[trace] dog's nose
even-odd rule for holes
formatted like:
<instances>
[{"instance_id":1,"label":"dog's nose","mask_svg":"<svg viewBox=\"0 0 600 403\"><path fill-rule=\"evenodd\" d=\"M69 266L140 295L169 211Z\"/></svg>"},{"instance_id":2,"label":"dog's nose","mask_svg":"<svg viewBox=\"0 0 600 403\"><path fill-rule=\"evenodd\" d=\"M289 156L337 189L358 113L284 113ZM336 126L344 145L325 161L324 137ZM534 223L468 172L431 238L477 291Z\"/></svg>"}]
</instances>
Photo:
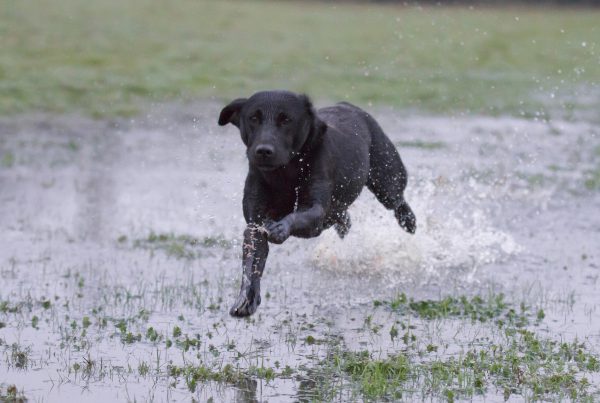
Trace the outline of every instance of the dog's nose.
<instances>
[{"instance_id":1,"label":"dog's nose","mask_svg":"<svg viewBox=\"0 0 600 403\"><path fill-rule=\"evenodd\" d=\"M272 156L274 152L274 147L270 145L266 144L264 145L260 145L256 147L255 152L258 157L267 158Z\"/></svg>"}]
</instances>

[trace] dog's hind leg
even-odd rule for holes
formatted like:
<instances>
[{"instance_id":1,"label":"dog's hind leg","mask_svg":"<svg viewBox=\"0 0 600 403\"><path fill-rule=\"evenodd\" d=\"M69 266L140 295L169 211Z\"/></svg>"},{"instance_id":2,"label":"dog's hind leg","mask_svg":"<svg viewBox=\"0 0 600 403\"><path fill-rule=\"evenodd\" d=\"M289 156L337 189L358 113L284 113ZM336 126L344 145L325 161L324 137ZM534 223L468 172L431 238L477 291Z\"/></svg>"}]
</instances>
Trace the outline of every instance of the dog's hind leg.
<instances>
[{"instance_id":1,"label":"dog's hind leg","mask_svg":"<svg viewBox=\"0 0 600 403\"><path fill-rule=\"evenodd\" d=\"M342 211L344 212L339 213L337 218L337 222L333 225L337 233L342 240L345 236L346 236L350 229L351 225L351 221L350 216L347 211Z\"/></svg>"},{"instance_id":2,"label":"dog's hind leg","mask_svg":"<svg viewBox=\"0 0 600 403\"><path fill-rule=\"evenodd\" d=\"M370 164L369 177L367 183L367 187L386 208L390 210L394 210L395 216L400 226L408 232L413 234L416 230L416 218L410 207L404 199L404 192L407 182L407 173L399 154L394 145L385 134L375 120L371 116L366 116L371 134L370 157Z\"/></svg>"}]
</instances>

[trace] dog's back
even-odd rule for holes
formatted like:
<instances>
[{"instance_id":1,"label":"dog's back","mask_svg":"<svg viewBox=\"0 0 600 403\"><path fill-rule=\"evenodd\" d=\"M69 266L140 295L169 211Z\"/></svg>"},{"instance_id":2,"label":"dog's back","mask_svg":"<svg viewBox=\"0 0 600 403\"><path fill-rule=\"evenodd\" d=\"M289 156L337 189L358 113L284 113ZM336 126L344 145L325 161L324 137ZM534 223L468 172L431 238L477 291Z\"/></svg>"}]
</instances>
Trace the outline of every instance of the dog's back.
<instances>
[{"instance_id":1,"label":"dog's back","mask_svg":"<svg viewBox=\"0 0 600 403\"><path fill-rule=\"evenodd\" d=\"M356 199L367 182L369 174L369 151L371 144L371 134L365 118L365 112L349 104L344 103L319 109L316 114L328 126L324 137L322 151L325 155L320 157L321 162L328 165L331 170L335 185L332 200L330 215L333 220L326 220L327 225L331 224L336 215L343 211Z\"/></svg>"},{"instance_id":2,"label":"dog's back","mask_svg":"<svg viewBox=\"0 0 600 403\"><path fill-rule=\"evenodd\" d=\"M371 134L367 120L368 114L361 109L349 103L343 102L332 106L322 108L317 111L318 117L326 123L331 128L336 129L344 136L350 137L344 140L352 141L351 138L359 136L366 144L369 148L371 141Z\"/></svg>"},{"instance_id":3,"label":"dog's back","mask_svg":"<svg viewBox=\"0 0 600 403\"><path fill-rule=\"evenodd\" d=\"M352 176L354 185L366 185L369 189L386 208L394 211L400 225L409 232L414 233L416 228L415 216L404 199L403 195L407 182L407 172L395 147L372 116L362 109L347 102L342 102L333 106L323 108L318 110L318 117L328 125L329 139L338 151L336 158L340 167L336 180L344 184L344 178ZM365 169L367 174L364 179Z\"/></svg>"}]
</instances>

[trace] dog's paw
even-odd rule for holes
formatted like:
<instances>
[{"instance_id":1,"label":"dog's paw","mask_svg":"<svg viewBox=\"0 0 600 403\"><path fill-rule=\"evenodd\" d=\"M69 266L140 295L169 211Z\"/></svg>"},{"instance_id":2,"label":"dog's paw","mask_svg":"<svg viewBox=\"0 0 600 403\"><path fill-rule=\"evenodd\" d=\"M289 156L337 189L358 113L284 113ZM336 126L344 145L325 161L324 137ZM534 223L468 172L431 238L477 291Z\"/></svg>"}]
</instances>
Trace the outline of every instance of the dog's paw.
<instances>
[{"instance_id":1,"label":"dog's paw","mask_svg":"<svg viewBox=\"0 0 600 403\"><path fill-rule=\"evenodd\" d=\"M270 222L265 225L268 235L268 241L276 244L280 244L284 242L290 235L291 229L291 225L285 218L281 220L276 222Z\"/></svg>"},{"instance_id":2,"label":"dog's paw","mask_svg":"<svg viewBox=\"0 0 600 403\"><path fill-rule=\"evenodd\" d=\"M414 234L416 230L416 218L413 212L408 204L404 201L395 211L395 216L400 226L409 233Z\"/></svg>"},{"instance_id":3,"label":"dog's paw","mask_svg":"<svg viewBox=\"0 0 600 403\"><path fill-rule=\"evenodd\" d=\"M261 302L261 298L259 294L252 291L250 292L242 292L237 298L230 310L230 315L236 317L244 317L249 316L255 313L257 309Z\"/></svg>"}]
</instances>

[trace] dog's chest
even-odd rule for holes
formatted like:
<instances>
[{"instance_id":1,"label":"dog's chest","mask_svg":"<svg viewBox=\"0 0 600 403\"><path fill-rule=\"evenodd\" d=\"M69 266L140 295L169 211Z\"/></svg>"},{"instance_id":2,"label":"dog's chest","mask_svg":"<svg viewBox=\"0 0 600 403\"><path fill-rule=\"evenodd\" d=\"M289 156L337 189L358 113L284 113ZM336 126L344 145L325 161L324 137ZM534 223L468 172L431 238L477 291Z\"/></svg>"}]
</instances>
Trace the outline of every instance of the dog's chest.
<instances>
[{"instance_id":1,"label":"dog's chest","mask_svg":"<svg viewBox=\"0 0 600 403\"><path fill-rule=\"evenodd\" d=\"M297 208L298 202L298 188L291 187L285 186L287 187L279 187L271 189L271 199L270 208L267 214L273 219L280 219L284 216L293 212Z\"/></svg>"},{"instance_id":2,"label":"dog's chest","mask_svg":"<svg viewBox=\"0 0 600 403\"><path fill-rule=\"evenodd\" d=\"M269 214L274 219L280 218L293 212L306 203L309 193L310 175L310 171L307 166L290 165L285 169L272 174L265 178L268 185L271 200Z\"/></svg>"}]
</instances>

